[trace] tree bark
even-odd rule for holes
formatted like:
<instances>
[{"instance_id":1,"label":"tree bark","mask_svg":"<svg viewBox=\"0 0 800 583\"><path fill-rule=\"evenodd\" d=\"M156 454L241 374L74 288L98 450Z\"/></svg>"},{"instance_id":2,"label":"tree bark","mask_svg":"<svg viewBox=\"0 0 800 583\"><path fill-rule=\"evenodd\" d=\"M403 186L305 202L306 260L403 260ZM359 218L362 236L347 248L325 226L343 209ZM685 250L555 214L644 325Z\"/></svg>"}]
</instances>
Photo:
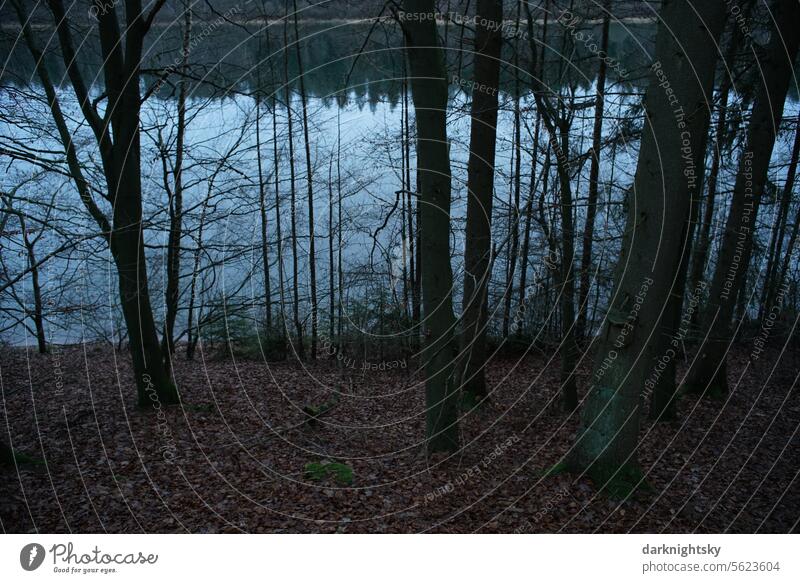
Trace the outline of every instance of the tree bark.
<instances>
[{"instance_id":1,"label":"tree bark","mask_svg":"<svg viewBox=\"0 0 800 583\"><path fill-rule=\"evenodd\" d=\"M687 377L686 386L688 391L697 394L723 394L727 392L726 354L733 340L731 328L734 306L745 279L751 255L760 197L763 191L792 73L792 65L797 54L800 32L796 26L800 16L800 4L795 0L776 0L772 10L777 26L763 55L758 60L761 73L747 133L746 143L740 158L731 205L707 304L705 308L700 333L702 341Z\"/></svg>"},{"instance_id":2,"label":"tree bark","mask_svg":"<svg viewBox=\"0 0 800 583\"><path fill-rule=\"evenodd\" d=\"M687 0L665 0L661 6L655 52L657 61L651 67L645 101L645 123L634 182L627 201L628 213L621 254L617 264L612 302L599 336L591 385L581 416L581 424L576 443L567 461L570 470L589 474L598 487L616 495L626 494L638 485L641 475L636 457L639 429L641 391L652 373L652 365L662 347L656 332L679 269L685 248L692 190L697 187L692 155L700 139L700 135L690 135L691 128L708 127L708 109L717 54L708 48L716 46L724 23L724 1L716 0L693 4Z\"/></svg>"},{"instance_id":3,"label":"tree bark","mask_svg":"<svg viewBox=\"0 0 800 583\"><path fill-rule=\"evenodd\" d=\"M709 249L711 244L711 229L714 215L715 201L723 148L728 130L727 121L728 101L733 82L731 67L735 65L736 55L742 35L742 30L734 17L729 17L733 27L731 37L725 57L725 62L730 64L727 70L723 72L723 76L718 93L718 111L714 134L715 138L712 150L712 159L707 184L707 198L703 212L703 216L691 259L691 273L689 277L688 290L692 293L699 288L703 281ZM695 310L691 316L689 325L696 327L701 310ZM745 19L753 5L752 1L747 3L745 15Z\"/></svg>"},{"instance_id":4,"label":"tree bark","mask_svg":"<svg viewBox=\"0 0 800 583\"><path fill-rule=\"evenodd\" d=\"M486 387L484 367L486 358L487 289L491 274L491 228L493 207L494 173L498 110L498 94L501 42L500 25L503 14L502 0L478 0L476 18L477 22L486 24L477 26L475 34L474 85L489 87L488 91L473 91L471 109L471 130L467 185L468 194L466 224L464 293L463 297L461 350L463 360L463 371L459 371L461 388L472 400L486 397ZM510 288L507 293L510 298Z\"/></svg>"},{"instance_id":5,"label":"tree bark","mask_svg":"<svg viewBox=\"0 0 800 583\"><path fill-rule=\"evenodd\" d=\"M450 262L450 230L451 174L447 137L446 114L448 103L448 86L443 52L439 44L436 24L432 16L436 11L435 0L405 0L403 6L406 12L432 15L428 18L403 22L417 130L418 179L421 200L419 216L422 300L425 319L425 344L421 355L425 366L426 388L426 439L428 453L453 452L458 448L457 395L453 381L453 337L455 322L452 303L452 268Z\"/></svg>"}]
</instances>

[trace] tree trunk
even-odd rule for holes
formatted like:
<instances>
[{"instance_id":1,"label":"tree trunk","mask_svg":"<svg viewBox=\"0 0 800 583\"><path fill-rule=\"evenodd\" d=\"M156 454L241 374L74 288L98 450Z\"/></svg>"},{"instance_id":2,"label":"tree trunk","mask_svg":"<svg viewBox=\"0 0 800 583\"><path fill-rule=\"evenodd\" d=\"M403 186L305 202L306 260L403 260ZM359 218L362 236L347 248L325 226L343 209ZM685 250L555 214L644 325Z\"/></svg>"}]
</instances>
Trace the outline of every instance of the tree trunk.
<instances>
[{"instance_id":1,"label":"tree trunk","mask_svg":"<svg viewBox=\"0 0 800 583\"><path fill-rule=\"evenodd\" d=\"M292 98L289 77L288 14L288 0L287 2L287 12L284 24L284 80L285 96L287 112L290 179L290 207L292 256L293 284L293 317L296 335L296 343L295 350L300 360L305 360L305 354L302 323L300 319L299 304L299 284L298 280L299 270L298 265L296 195L296 179L294 163L294 144L292 111L291 102Z\"/></svg>"},{"instance_id":2,"label":"tree trunk","mask_svg":"<svg viewBox=\"0 0 800 583\"><path fill-rule=\"evenodd\" d=\"M752 111L745 148L740 157L732 200L707 305L704 312L700 335L704 340L699 348L686 381L686 390L698 394L724 394L727 390L726 354L733 340L731 332L732 316L736 300L744 282L751 255L760 197L766 181L770 161L792 74L792 65L797 53L800 36L796 23L800 17L800 4L795 0L777 0L774 4L775 21L778 27L773 33L763 57L759 59L761 74Z\"/></svg>"},{"instance_id":3,"label":"tree trunk","mask_svg":"<svg viewBox=\"0 0 800 583\"><path fill-rule=\"evenodd\" d=\"M183 197L183 167L186 120L187 83L186 77L181 77L179 85L175 164L173 170L174 181L170 201L170 226L167 249L167 279L165 299L166 310L162 346L166 370L171 370L172 356L175 350L174 341L174 329L179 305L180 289L180 262L182 227ZM192 17L191 7L185 1L184 6L184 29L183 33L181 70L185 73L188 67L190 48ZM164 176L165 184L169 178Z\"/></svg>"},{"instance_id":4,"label":"tree trunk","mask_svg":"<svg viewBox=\"0 0 800 583\"><path fill-rule=\"evenodd\" d=\"M715 127L715 138L712 153L712 160L708 180L708 192L702 220L692 255L688 289L693 293L704 283L704 276L708 254L711 243L711 230L714 214L716 194L721 162L723 145L726 140L727 128L727 111L730 92L733 82L732 72L728 70L724 72L718 95L718 112ZM730 17L733 28L730 41L725 57L725 62L730 63L729 70L735 63L736 55L741 37L741 28L736 21L736 18ZM690 317L690 326L697 326L700 310L695 310ZM753 3L749 1L747 8L747 15Z\"/></svg>"},{"instance_id":5,"label":"tree trunk","mask_svg":"<svg viewBox=\"0 0 800 583\"><path fill-rule=\"evenodd\" d=\"M109 221L96 205L81 171L70 132L67 127L52 83L21 4L15 0L14 6L24 31L27 43L37 65L37 73L45 88L53 117L66 151L71 175L84 205L107 239L117 270L121 306L129 338L139 405L144 406L156 401L166 404L179 402L178 393L163 365L163 358L149 297L143 235L139 121L141 104L139 71L143 44L147 28L140 0L130 0L126 8L127 21L124 34L120 30L116 11L106 11L100 15L98 25L100 36L107 101L108 119L101 118L91 101L87 87L79 69L69 22L62 0L50 1L65 67L84 117L98 144L107 190L106 197L113 207L113 220Z\"/></svg>"},{"instance_id":6,"label":"tree trunk","mask_svg":"<svg viewBox=\"0 0 800 583\"><path fill-rule=\"evenodd\" d=\"M262 265L264 282L265 306L265 325L267 334L271 334L272 330L272 299L269 262L268 227L268 218L266 196L266 185L264 177L263 166L261 155L261 129L260 125L261 109L261 97L256 97L256 149L259 185L259 202L261 241Z\"/></svg>"},{"instance_id":7,"label":"tree trunk","mask_svg":"<svg viewBox=\"0 0 800 583\"><path fill-rule=\"evenodd\" d=\"M344 318L343 309L343 300L341 291L344 287L343 256L342 215L341 148L341 108L337 112L337 150L336 157L337 179L337 267L339 298L337 309L338 314L337 341L337 350L341 350Z\"/></svg>"},{"instance_id":8,"label":"tree trunk","mask_svg":"<svg viewBox=\"0 0 800 583\"><path fill-rule=\"evenodd\" d=\"M498 110L498 93L501 43L500 24L502 20L502 0L478 0L476 20L484 24L475 28L474 84L491 88L487 91L472 91L470 153L468 161L466 233L464 291L463 297L461 350L464 361L459 372L461 389L474 401L486 396L485 370L486 350L485 346L487 313L487 288L490 278L491 234L494 182L494 171Z\"/></svg>"},{"instance_id":9,"label":"tree trunk","mask_svg":"<svg viewBox=\"0 0 800 583\"><path fill-rule=\"evenodd\" d=\"M34 302L33 318L36 335L38 352L41 354L47 354L47 345L44 327L44 321L43 306L38 264L34 248L35 242L31 240L28 234L26 222L23 215L20 214L19 219L24 245L26 250L31 279L31 284Z\"/></svg>"},{"instance_id":10,"label":"tree trunk","mask_svg":"<svg viewBox=\"0 0 800 583\"><path fill-rule=\"evenodd\" d=\"M574 235L573 202L569 161L570 117L563 117L557 113L570 106L560 103L554 105L549 98L551 91L545 85L540 75L536 74L537 58L536 42L533 32L534 20L529 4L526 4L530 44L533 57L532 65L535 100L548 134L549 143L556 159L556 168L559 181L559 215L561 222L561 256L559 262L559 287L558 291L560 314L560 342L559 351L561 374L561 388L563 408L568 412L574 411L578 405L576 380L574 374L578 352L575 334L574 277ZM541 57L540 71L544 70L544 50Z\"/></svg>"},{"instance_id":11,"label":"tree trunk","mask_svg":"<svg viewBox=\"0 0 800 583\"><path fill-rule=\"evenodd\" d=\"M587 317L594 232L599 186L600 159L602 140L602 128L605 102L604 98L607 67L605 59L599 59L597 82L597 93L595 103L594 120L587 206L586 221L584 225L579 294L578 299L578 320L576 326L576 336L582 340L586 337ZM601 50L603 54L607 54L608 48L609 24L610 17L608 2L606 2L601 35Z\"/></svg>"},{"instance_id":12,"label":"tree trunk","mask_svg":"<svg viewBox=\"0 0 800 583\"><path fill-rule=\"evenodd\" d=\"M313 171L311 158L307 104L303 66L300 45L296 0L293 0L296 56L297 60L300 94L302 106L302 112L304 139L308 201L309 243L309 270L311 301L311 352L310 356L312 360L316 359L318 336L318 310L316 272L316 264L314 224L314 216Z\"/></svg>"},{"instance_id":13,"label":"tree trunk","mask_svg":"<svg viewBox=\"0 0 800 583\"><path fill-rule=\"evenodd\" d=\"M279 295L281 323L280 324L280 338L285 342L287 333L285 307L286 302L285 295L285 279L283 257L283 245L281 221L280 180L279 178L280 156L278 144L277 97L273 91L272 108L273 157L273 166L275 193L275 221L276 243L278 274Z\"/></svg>"},{"instance_id":14,"label":"tree trunk","mask_svg":"<svg viewBox=\"0 0 800 583\"><path fill-rule=\"evenodd\" d=\"M530 300L527 288L527 276L529 261L531 226L533 206L539 180L536 175L539 152L539 140L541 121L541 113L537 111L533 140L533 153L531 157L531 177L529 195L525 210L525 220L523 232L523 240L520 257L520 275L518 309L515 333L523 336L527 309Z\"/></svg>"},{"instance_id":15,"label":"tree trunk","mask_svg":"<svg viewBox=\"0 0 800 583\"><path fill-rule=\"evenodd\" d=\"M724 2L717 0L692 5L686 0L666 0L661 7L655 52L657 61L651 68L645 100L645 123L633 188L629 192L627 221L621 254L617 264L612 302L598 340L596 357L590 389L582 413L578 438L566 464L571 470L588 474L599 488L608 490L613 495L625 495L638 485L641 475L635 453L638 441L641 391L653 371L652 365L662 345L656 336L664 307L673 288L685 247L692 189L697 188L693 154L699 141L699 135L690 135L689 128L708 128L708 109L717 55L707 47L716 46L724 21Z\"/></svg>"},{"instance_id":16,"label":"tree trunk","mask_svg":"<svg viewBox=\"0 0 800 583\"><path fill-rule=\"evenodd\" d=\"M791 233L786 247L786 251L783 255L782 264L778 273L775 289L780 289L783 285L787 275L790 263L800 228L800 208L799 206L793 222ZM793 182L791 185L787 179L786 189L791 189L794 187ZM800 126L798 129L798 133L800 133ZM798 120L798 124L800 124L800 120Z\"/></svg>"},{"instance_id":17,"label":"tree trunk","mask_svg":"<svg viewBox=\"0 0 800 583\"><path fill-rule=\"evenodd\" d=\"M779 262L783 252L783 245L792 196L792 192L797 172L797 168L800 157L800 122L798 122L795 134L795 138L785 184L780 202L779 216L773 229L772 238L770 246L770 254L766 271L759 312L759 320L763 320L767 310L771 309L774 302L776 290L784 283L780 277Z\"/></svg>"},{"instance_id":18,"label":"tree trunk","mask_svg":"<svg viewBox=\"0 0 800 583\"><path fill-rule=\"evenodd\" d=\"M333 179L333 158L336 152L332 151L329 164L328 183L329 194L328 209L328 274L329 296L329 315L328 320L329 328L327 341L330 347L334 341L335 327L335 300L336 296L335 279L334 244L334 202Z\"/></svg>"},{"instance_id":19,"label":"tree trunk","mask_svg":"<svg viewBox=\"0 0 800 583\"><path fill-rule=\"evenodd\" d=\"M411 85L417 128L418 176L421 201L419 225L422 263L421 267L422 299L425 316L425 343L421 356L425 365L426 387L426 429L427 449L429 453L456 451L458 447L457 394L453 381L453 331L455 324L452 303L452 268L450 262L450 236L451 172L447 140L446 117L448 102L448 88L443 52L439 44L436 22L431 18L404 22L403 29L411 77ZM403 5L406 12L432 14L436 12L435 0L404 0Z\"/></svg>"}]
</instances>

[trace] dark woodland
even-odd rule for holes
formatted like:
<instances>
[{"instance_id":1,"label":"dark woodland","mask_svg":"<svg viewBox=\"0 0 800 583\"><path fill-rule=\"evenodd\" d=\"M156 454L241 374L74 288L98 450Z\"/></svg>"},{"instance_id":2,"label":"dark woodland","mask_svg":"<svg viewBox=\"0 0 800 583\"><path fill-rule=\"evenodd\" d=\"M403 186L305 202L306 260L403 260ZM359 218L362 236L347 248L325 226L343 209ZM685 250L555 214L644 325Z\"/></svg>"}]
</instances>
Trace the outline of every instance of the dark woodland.
<instances>
[{"instance_id":1,"label":"dark woodland","mask_svg":"<svg viewBox=\"0 0 800 583\"><path fill-rule=\"evenodd\" d=\"M798 74L799 0L324 0L0 0L0 528L12 533L794 533L800 522L800 346L796 330L800 315L800 112Z\"/></svg>"}]
</instances>

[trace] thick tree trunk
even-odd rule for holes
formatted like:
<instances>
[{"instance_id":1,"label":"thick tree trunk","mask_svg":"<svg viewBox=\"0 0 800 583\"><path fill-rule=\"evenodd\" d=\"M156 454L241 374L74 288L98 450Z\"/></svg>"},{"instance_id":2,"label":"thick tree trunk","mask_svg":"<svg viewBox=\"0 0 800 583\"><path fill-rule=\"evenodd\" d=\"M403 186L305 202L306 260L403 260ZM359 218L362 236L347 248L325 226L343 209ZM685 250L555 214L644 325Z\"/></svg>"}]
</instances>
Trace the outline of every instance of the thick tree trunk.
<instances>
[{"instance_id":1,"label":"thick tree trunk","mask_svg":"<svg viewBox=\"0 0 800 583\"><path fill-rule=\"evenodd\" d=\"M674 285L685 248L692 190L698 187L693 155L701 136L691 134L691 128L708 129L708 109L717 54L707 48L716 46L724 21L724 1L714 0L694 5L687 0L666 0L662 5L656 43L656 61L651 68L645 100L645 124L634 183L627 202L628 215L621 255L617 264L612 302L597 343L596 359L590 388L581 417L581 428L567 465L571 470L588 473L599 487L615 494L625 494L639 482L640 473L635 451L638 444L641 390L653 372L653 364L662 346L656 335L663 311Z\"/></svg>"},{"instance_id":2,"label":"thick tree trunk","mask_svg":"<svg viewBox=\"0 0 800 583\"><path fill-rule=\"evenodd\" d=\"M474 85L490 88L485 91L473 91L471 109L471 130L467 188L468 193L466 225L464 293L463 297L461 350L463 360L460 383L462 390L475 400L486 396L485 372L486 350L485 345L487 313L487 288L490 277L491 253L491 231L498 108L498 91L500 64L501 37L499 24L502 20L502 0L478 0L476 20L486 24L475 29ZM510 289L506 291L510 298Z\"/></svg>"},{"instance_id":3,"label":"thick tree trunk","mask_svg":"<svg viewBox=\"0 0 800 583\"><path fill-rule=\"evenodd\" d=\"M144 249L141 190L139 121L139 98L138 85L131 82L127 86L117 107L120 112L115 127L114 168L106 170L109 192L112 193L114 225L110 241L111 251L117 266L122 309L128 332L140 406L146 406L158 397L162 404L178 403L177 392L163 365L163 358L150 301Z\"/></svg>"},{"instance_id":4,"label":"thick tree trunk","mask_svg":"<svg viewBox=\"0 0 800 583\"><path fill-rule=\"evenodd\" d=\"M451 174L446 124L448 89L443 51L439 45L436 22L431 18L403 22L411 80L411 85L417 128L418 176L421 201L419 226L422 262L421 266L422 299L425 316L425 343L421 356L425 365L426 387L426 435L428 453L451 452L458 448L457 395L453 380L453 337L455 322L452 304L452 268L450 262L450 230ZM404 0L403 7L406 12L433 15L436 11L435 0Z\"/></svg>"},{"instance_id":5,"label":"thick tree trunk","mask_svg":"<svg viewBox=\"0 0 800 583\"><path fill-rule=\"evenodd\" d=\"M760 77L750 120L745 147L741 155L730 209L708 300L701 325L700 337L704 339L694 360L686 381L687 391L699 394L718 394L727 392L726 354L733 340L731 331L732 317L736 301L744 282L750 259L760 198L767 178L768 169L792 74L792 65L797 54L800 32L796 25L800 17L800 4L795 0L776 0L773 11L778 28L773 34L764 54L759 60Z\"/></svg>"}]
</instances>

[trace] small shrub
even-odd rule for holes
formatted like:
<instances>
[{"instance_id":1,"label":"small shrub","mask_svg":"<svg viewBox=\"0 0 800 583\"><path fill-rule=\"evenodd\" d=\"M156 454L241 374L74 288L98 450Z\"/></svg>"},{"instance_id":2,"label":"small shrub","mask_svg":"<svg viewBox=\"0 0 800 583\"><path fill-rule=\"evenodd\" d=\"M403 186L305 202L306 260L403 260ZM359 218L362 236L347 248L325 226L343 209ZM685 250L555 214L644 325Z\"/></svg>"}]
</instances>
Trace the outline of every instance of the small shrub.
<instances>
[{"instance_id":1,"label":"small shrub","mask_svg":"<svg viewBox=\"0 0 800 583\"><path fill-rule=\"evenodd\" d=\"M338 483L342 485L348 486L352 484L354 475L351 467L345 464L325 460L321 462L311 462L305 465L305 474L308 479L319 482L331 477Z\"/></svg>"}]
</instances>

